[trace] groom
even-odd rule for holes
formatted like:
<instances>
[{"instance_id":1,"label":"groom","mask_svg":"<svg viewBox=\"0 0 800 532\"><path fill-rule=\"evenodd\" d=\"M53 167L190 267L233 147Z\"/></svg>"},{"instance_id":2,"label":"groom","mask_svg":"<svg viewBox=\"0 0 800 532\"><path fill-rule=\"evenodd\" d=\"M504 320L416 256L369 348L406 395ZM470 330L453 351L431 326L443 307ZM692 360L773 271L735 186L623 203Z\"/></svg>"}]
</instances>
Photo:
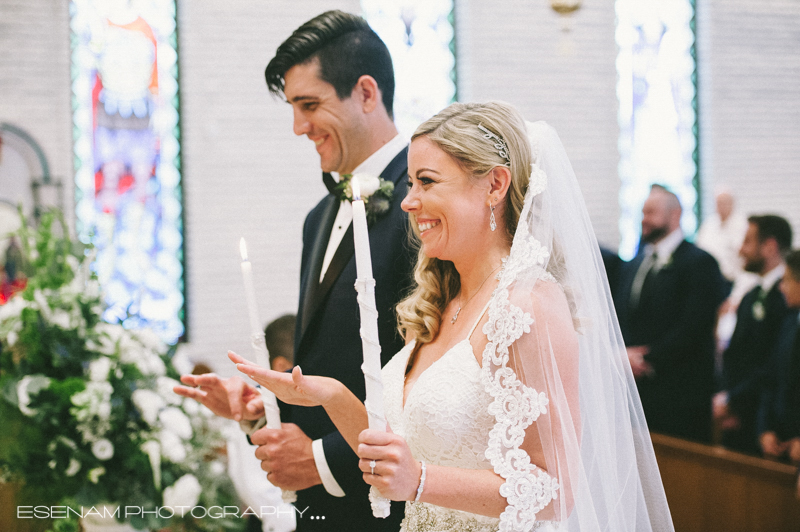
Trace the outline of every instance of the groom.
<instances>
[{"instance_id":1,"label":"groom","mask_svg":"<svg viewBox=\"0 0 800 532\"><path fill-rule=\"evenodd\" d=\"M305 374L332 377L345 384L360 400L365 398L359 313L354 285L356 278L351 204L335 195L337 176L361 173L378 176L395 185L387 209L372 220L369 230L382 359L384 364L404 345L396 330L394 307L411 284L414 255L408 245L407 218L399 206L406 194L407 147L392 121L394 75L389 50L362 18L339 11L328 11L305 23L281 44L264 72L270 92L283 96L293 109L293 133L306 136L316 145L325 184L331 192L307 215L303 230L300 297L295 338L295 362ZM398 530L404 509L402 503L394 503L389 519L375 519L370 509L367 484L363 480L357 458L321 407L310 408L282 404L282 429L261 428L250 433L251 442L257 445L256 455L274 485L297 492L297 531ZM253 394L248 385L239 384L237 396L234 379L201 382L190 377L181 380L190 385L202 384L204 392L185 391L181 394L198 399L218 413L230 417L232 411L243 412L241 402ZM230 408L212 408L212 394L231 398Z\"/></svg>"}]
</instances>

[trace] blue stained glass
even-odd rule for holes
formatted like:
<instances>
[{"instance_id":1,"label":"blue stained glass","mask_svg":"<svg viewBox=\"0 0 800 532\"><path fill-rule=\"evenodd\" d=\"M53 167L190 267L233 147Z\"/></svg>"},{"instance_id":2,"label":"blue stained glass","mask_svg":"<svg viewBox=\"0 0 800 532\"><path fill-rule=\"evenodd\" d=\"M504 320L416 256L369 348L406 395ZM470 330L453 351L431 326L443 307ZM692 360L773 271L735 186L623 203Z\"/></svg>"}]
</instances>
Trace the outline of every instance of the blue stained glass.
<instances>
[{"instance_id":1,"label":"blue stained glass","mask_svg":"<svg viewBox=\"0 0 800 532\"><path fill-rule=\"evenodd\" d=\"M685 233L691 235L697 230L700 198L698 193L696 88L695 71L694 0L616 0L617 21L616 39L619 49L617 60L620 137L619 141L620 159L619 172L621 183L620 198L621 214L619 223L621 236L620 255L625 259L631 259L636 251L640 234L641 207L649 192L650 185L656 183L664 185L677 194L684 208L681 224Z\"/></svg>"},{"instance_id":2,"label":"blue stained glass","mask_svg":"<svg viewBox=\"0 0 800 532\"><path fill-rule=\"evenodd\" d=\"M152 0L145 2L101 0L73 0L70 4L72 55L72 80L77 229L79 240L96 245L95 267L109 306L103 318L132 328L149 327L171 344L185 335L183 243L178 97L175 0Z\"/></svg>"},{"instance_id":3,"label":"blue stained glass","mask_svg":"<svg viewBox=\"0 0 800 532\"><path fill-rule=\"evenodd\" d=\"M456 97L453 14L453 0L361 0L364 18L387 45L392 57L396 80L394 107L395 122L402 135L409 137L420 123L429 118L454 101Z\"/></svg>"}]
</instances>

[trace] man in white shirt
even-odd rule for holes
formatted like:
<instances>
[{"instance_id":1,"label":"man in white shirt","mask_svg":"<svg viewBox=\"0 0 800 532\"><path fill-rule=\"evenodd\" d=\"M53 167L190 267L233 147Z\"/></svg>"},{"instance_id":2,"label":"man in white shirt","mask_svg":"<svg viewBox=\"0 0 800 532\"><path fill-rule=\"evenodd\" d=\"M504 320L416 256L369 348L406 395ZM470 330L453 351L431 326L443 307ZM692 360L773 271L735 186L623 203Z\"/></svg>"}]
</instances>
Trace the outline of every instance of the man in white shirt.
<instances>
[{"instance_id":1,"label":"man in white shirt","mask_svg":"<svg viewBox=\"0 0 800 532\"><path fill-rule=\"evenodd\" d=\"M756 425L757 412L761 395L768 373L769 356L773 352L780 328L788 310L779 286L785 272L784 256L790 249L792 242L792 230L788 222L782 217L773 215L749 216L749 226L740 251L746 271L759 275L759 284L744 296L738 308L736 326L728 347L723 354L722 375L722 390L714 396L714 416L723 429L723 444L730 449L751 454L758 454L760 450Z\"/></svg>"},{"instance_id":2,"label":"man in white shirt","mask_svg":"<svg viewBox=\"0 0 800 532\"><path fill-rule=\"evenodd\" d=\"M382 362L386 362L404 345L396 329L395 306L410 286L415 255L408 244L406 216L399 207L407 188L407 142L399 136L392 119L394 77L389 50L362 18L339 11L328 11L301 25L279 48L264 73L271 93L282 95L293 108L293 133L306 136L316 145L324 181L330 192L308 215L304 224L300 295L295 338L295 362L305 374L327 376L339 380L363 400L365 395L358 308L354 286L356 277L351 203L340 196L339 180L354 174L370 174L394 185L392 197L376 199L372 206L385 206L374 211L369 227ZM388 519L373 518L358 459L321 407L310 408L281 404L282 429L255 428L249 434L269 481L280 488L297 491L297 531L356 530L384 531L398 530L404 506L395 502ZM182 388L175 391L200 400L220 415L246 421L262 417L263 409L253 388L235 377L225 380L183 378L183 382L204 389Z\"/></svg>"}]
</instances>

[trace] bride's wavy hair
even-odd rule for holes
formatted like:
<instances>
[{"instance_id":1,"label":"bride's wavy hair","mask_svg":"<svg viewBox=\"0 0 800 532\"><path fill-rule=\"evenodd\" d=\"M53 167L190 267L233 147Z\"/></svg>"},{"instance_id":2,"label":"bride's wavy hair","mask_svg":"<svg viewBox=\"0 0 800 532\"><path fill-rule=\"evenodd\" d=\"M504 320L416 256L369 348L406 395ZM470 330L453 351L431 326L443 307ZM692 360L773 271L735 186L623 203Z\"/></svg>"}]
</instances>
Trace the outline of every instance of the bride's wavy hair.
<instances>
[{"instance_id":1,"label":"bride's wavy hair","mask_svg":"<svg viewBox=\"0 0 800 532\"><path fill-rule=\"evenodd\" d=\"M503 221L498 229L504 229L510 246L517 227L531 173L532 157L524 119L514 107L504 102L492 101L484 103L454 103L419 126L412 136L412 142L419 137L426 137L451 157L476 180L486 176L497 166L510 167L511 182L506 196L497 209ZM417 346L433 341L437 336L444 310L460 289L460 277L452 262L426 256L420 243L418 227L409 219L410 237L419 250L414 274L416 286L410 294L397 305L398 329L406 340L410 335L416 338ZM485 138L478 126L482 126L502 139L507 145L509 162L498 153L494 140Z\"/></svg>"}]
</instances>

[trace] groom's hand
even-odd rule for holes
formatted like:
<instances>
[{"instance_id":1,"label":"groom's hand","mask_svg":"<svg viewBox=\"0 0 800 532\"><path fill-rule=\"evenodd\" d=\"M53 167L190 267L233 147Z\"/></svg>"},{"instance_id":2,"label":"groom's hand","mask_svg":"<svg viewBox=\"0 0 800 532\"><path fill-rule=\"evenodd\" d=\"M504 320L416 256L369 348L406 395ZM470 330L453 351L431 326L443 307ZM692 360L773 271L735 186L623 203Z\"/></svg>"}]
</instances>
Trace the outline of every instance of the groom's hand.
<instances>
[{"instance_id":1,"label":"groom's hand","mask_svg":"<svg viewBox=\"0 0 800 532\"><path fill-rule=\"evenodd\" d=\"M312 441L296 424L288 423L283 423L281 429L262 428L253 433L250 437L251 442L258 446L255 453L256 458L262 461L261 467L267 474L267 479L274 485L286 490L302 490L322 483L317 469L312 450Z\"/></svg>"}]
</instances>

